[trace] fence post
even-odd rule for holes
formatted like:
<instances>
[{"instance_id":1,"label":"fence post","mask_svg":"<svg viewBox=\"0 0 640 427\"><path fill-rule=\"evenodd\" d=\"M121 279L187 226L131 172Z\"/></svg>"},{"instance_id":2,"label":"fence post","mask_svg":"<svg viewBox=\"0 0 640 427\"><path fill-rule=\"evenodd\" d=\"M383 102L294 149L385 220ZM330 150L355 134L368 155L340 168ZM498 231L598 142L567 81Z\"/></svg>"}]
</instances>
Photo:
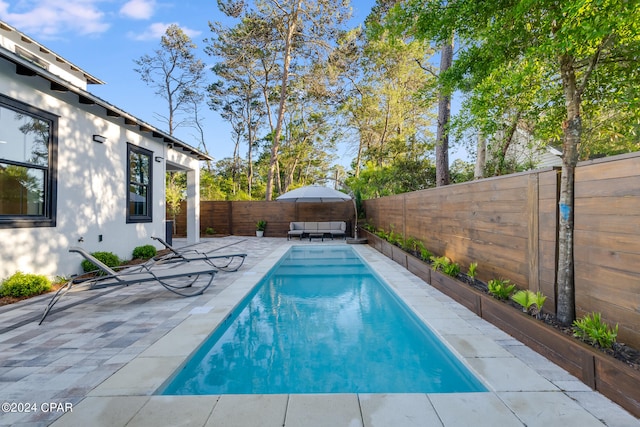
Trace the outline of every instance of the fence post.
<instances>
[{"instance_id":1,"label":"fence post","mask_svg":"<svg viewBox=\"0 0 640 427\"><path fill-rule=\"evenodd\" d=\"M535 291L540 291L539 274L539 185L539 173L529 174L527 195L528 205L528 283L528 289Z\"/></svg>"}]
</instances>

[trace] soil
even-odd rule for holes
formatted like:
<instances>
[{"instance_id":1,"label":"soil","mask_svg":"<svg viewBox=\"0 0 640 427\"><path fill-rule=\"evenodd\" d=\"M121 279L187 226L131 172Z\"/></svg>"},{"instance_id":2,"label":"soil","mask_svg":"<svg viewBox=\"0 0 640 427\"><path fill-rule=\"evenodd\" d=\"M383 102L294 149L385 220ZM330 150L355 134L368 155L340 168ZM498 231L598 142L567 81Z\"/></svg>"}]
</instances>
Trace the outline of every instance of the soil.
<instances>
[{"instance_id":1,"label":"soil","mask_svg":"<svg viewBox=\"0 0 640 427\"><path fill-rule=\"evenodd\" d=\"M594 345L594 347L607 354L621 361L636 370L640 370L640 350L620 342L615 342L611 348L607 349ZM538 318L542 321L563 333L574 338L574 331L573 327L562 325L553 314L542 312ZM483 282L479 280L470 278L464 274L458 274L457 279L468 284L484 293L489 294L487 285ZM513 307L517 310L522 310L522 306L510 300L505 302Z\"/></svg>"}]
</instances>

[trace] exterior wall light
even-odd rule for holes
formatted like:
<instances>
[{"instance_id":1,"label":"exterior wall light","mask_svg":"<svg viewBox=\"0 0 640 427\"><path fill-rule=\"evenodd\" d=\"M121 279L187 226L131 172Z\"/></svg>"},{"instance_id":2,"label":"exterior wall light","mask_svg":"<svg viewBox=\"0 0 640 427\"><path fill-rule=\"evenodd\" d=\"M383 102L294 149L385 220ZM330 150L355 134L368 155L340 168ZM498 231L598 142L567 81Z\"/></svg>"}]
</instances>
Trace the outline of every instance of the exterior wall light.
<instances>
[{"instance_id":1,"label":"exterior wall light","mask_svg":"<svg viewBox=\"0 0 640 427\"><path fill-rule=\"evenodd\" d=\"M106 142L106 137L99 135L94 134L92 139L93 139L94 142L102 143Z\"/></svg>"},{"instance_id":2,"label":"exterior wall light","mask_svg":"<svg viewBox=\"0 0 640 427\"><path fill-rule=\"evenodd\" d=\"M159 156L155 156L155 161L159 163L161 163L164 159L163 157Z\"/></svg>"}]
</instances>

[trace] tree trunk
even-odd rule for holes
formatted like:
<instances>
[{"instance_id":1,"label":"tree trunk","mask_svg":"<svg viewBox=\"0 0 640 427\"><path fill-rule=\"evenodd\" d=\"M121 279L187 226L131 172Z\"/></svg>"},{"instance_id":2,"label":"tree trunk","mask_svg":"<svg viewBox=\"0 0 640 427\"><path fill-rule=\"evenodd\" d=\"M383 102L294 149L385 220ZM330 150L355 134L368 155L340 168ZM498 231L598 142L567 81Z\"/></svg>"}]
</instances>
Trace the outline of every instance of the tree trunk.
<instances>
[{"instance_id":1,"label":"tree trunk","mask_svg":"<svg viewBox=\"0 0 640 427\"><path fill-rule=\"evenodd\" d=\"M562 55L560 61L561 75L567 113L566 120L563 124L563 138L562 172L559 203L559 222L558 239L559 243L557 277L557 319L565 325L570 325L575 319L574 255L574 181L575 169L578 159L578 150L581 139L582 126L580 114L581 102L581 97L577 86L575 72L575 59L568 55Z\"/></svg>"},{"instance_id":2,"label":"tree trunk","mask_svg":"<svg viewBox=\"0 0 640 427\"><path fill-rule=\"evenodd\" d=\"M252 119L253 115L253 111L251 107L251 100L250 95L247 94L246 99L248 123L247 129L248 135L247 172L247 184L248 194L251 199L252 195L253 168L252 158L252 152L254 135L253 132L253 127L254 125Z\"/></svg>"},{"instance_id":3,"label":"tree trunk","mask_svg":"<svg viewBox=\"0 0 640 427\"><path fill-rule=\"evenodd\" d=\"M474 175L474 179L480 179L484 178L484 170L486 163L486 139L483 133L479 131L477 142L477 156L475 166Z\"/></svg>"},{"instance_id":4,"label":"tree trunk","mask_svg":"<svg viewBox=\"0 0 640 427\"><path fill-rule=\"evenodd\" d=\"M285 113L288 84L289 71L293 46L292 41L296 30L297 18L298 12L301 6L301 0L298 0L297 4L289 17L289 23L285 43L283 55L283 64L279 106L277 120L273 138L270 161L267 178L265 200L272 201L273 193L274 176L276 171L276 164L278 160L278 153Z\"/></svg>"},{"instance_id":5,"label":"tree trunk","mask_svg":"<svg viewBox=\"0 0 640 427\"><path fill-rule=\"evenodd\" d=\"M449 141L448 128L450 116L450 95L446 93L441 86L439 93L438 108L437 143L436 144L436 186L441 186L448 185L450 180L449 173L449 159L448 155L449 145ZM449 69L452 64L453 48L453 38L452 36L442 48L440 66L440 74Z\"/></svg>"}]
</instances>

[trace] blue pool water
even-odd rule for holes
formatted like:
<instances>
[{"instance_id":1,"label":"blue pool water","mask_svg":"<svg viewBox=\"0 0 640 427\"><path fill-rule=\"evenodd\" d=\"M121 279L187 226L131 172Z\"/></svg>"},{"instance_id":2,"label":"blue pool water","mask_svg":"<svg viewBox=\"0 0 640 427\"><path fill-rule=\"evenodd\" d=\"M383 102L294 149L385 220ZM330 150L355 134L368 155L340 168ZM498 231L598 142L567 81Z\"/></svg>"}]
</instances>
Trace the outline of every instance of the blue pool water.
<instances>
[{"instance_id":1,"label":"blue pool water","mask_svg":"<svg viewBox=\"0 0 640 427\"><path fill-rule=\"evenodd\" d=\"M484 387L368 267L350 246L292 247L238 307L226 322L219 327L160 393L166 395L306 393L434 393L487 391Z\"/></svg>"}]
</instances>

